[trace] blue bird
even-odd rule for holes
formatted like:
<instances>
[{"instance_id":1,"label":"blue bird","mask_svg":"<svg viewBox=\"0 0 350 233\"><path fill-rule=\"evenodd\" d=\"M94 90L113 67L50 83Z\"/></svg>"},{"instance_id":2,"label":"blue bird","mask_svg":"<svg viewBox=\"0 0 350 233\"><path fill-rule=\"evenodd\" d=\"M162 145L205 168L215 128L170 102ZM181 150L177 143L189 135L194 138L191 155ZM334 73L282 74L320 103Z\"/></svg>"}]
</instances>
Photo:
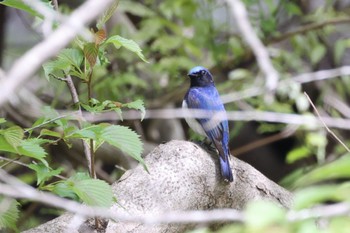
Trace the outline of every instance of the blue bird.
<instances>
[{"instance_id":1,"label":"blue bird","mask_svg":"<svg viewBox=\"0 0 350 233\"><path fill-rule=\"evenodd\" d=\"M189 71L188 75L190 79L190 87L185 96L182 105L183 108L204 110L208 110L210 115L202 118L197 117L193 118L187 118L185 119L189 126L197 133L210 139L218 151L222 177L227 181L231 182L233 181L233 177L229 162L229 158L230 154L228 145L229 141L229 130L226 112L214 83L211 73L205 68L200 66L196 66ZM219 112L222 116L216 120L212 117Z\"/></svg>"}]
</instances>

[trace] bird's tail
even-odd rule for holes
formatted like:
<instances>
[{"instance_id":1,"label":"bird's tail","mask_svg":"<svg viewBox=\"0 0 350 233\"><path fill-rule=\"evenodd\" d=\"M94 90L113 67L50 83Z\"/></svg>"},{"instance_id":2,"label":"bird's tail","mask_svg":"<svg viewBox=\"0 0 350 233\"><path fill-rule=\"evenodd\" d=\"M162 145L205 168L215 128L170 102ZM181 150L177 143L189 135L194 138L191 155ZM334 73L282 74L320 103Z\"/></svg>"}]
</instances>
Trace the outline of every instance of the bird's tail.
<instances>
[{"instance_id":1,"label":"bird's tail","mask_svg":"<svg viewBox=\"0 0 350 233\"><path fill-rule=\"evenodd\" d=\"M228 156L226 157L226 161L221 157L223 156L219 156L221 172L222 177L226 180L230 182L234 181L233 180L233 176L232 171L230 165Z\"/></svg>"}]
</instances>

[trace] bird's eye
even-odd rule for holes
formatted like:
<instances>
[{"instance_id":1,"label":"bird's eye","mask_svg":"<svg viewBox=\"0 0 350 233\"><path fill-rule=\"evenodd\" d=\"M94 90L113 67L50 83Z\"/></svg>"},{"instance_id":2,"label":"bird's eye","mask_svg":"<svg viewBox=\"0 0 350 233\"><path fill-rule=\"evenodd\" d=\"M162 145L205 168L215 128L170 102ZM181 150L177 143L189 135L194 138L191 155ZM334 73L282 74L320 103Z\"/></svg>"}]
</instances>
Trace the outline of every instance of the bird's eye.
<instances>
[{"instance_id":1,"label":"bird's eye","mask_svg":"<svg viewBox=\"0 0 350 233\"><path fill-rule=\"evenodd\" d=\"M205 70L201 70L200 74L201 72L201 75L204 75L206 73Z\"/></svg>"}]
</instances>

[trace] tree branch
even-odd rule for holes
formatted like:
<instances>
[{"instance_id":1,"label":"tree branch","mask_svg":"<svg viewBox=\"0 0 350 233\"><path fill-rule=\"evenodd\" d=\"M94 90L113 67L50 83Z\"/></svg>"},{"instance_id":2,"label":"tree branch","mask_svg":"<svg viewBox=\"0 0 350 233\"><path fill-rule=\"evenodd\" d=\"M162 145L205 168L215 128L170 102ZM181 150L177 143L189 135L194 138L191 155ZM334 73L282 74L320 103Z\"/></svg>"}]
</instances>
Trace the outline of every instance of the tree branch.
<instances>
[{"instance_id":1,"label":"tree branch","mask_svg":"<svg viewBox=\"0 0 350 233\"><path fill-rule=\"evenodd\" d=\"M99 209L95 214L115 220L110 222L105 232L182 232L193 227L196 223L231 221L244 221L244 216L241 211L249 201L260 199L269 200L287 208L291 206L292 194L268 179L248 164L232 157L232 166L235 176L235 181L228 184L221 179L217 155L211 155L193 143L181 141L172 141L158 147L151 153L144 158L150 172L146 172L141 165L125 173L120 180L113 185L113 190L118 202L110 211L101 212ZM60 207L83 216L91 216L91 206L82 208L66 204ZM62 224L68 224L66 219L60 226L50 227L40 227L27 232L47 232L47 229L56 228L61 228ZM28 194L23 190L15 194L23 196ZM47 202L42 194L38 200ZM55 206L62 205L55 201ZM0 193L5 191L1 186ZM81 210L89 210L86 214ZM183 223L176 225L173 223ZM155 226L151 224L161 224Z\"/></svg>"},{"instance_id":2,"label":"tree branch","mask_svg":"<svg viewBox=\"0 0 350 233\"><path fill-rule=\"evenodd\" d=\"M266 88L271 91L275 90L278 83L279 75L273 66L267 49L263 44L256 34L249 20L248 16L247 11L243 3L239 0L226 0L227 3L231 9L232 13L235 18L237 26L241 32L245 40L251 48L256 58L258 64L265 77L266 81Z\"/></svg>"},{"instance_id":3,"label":"tree branch","mask_svg":"<svg viewBox=\"0 0 350 233\"><path fill-rule=\"evenodd\" d=\"M80 33L84 29L84 25L88 24L102 14L114 0L106 0L102 1L98 0L89 0L82 5L72 13L66 21L55 31L42 42L33 47L14 63L10 69L5 75L6 79L4 80L0 80L0 106L13 95L15 90L19 87L39 69L43 63L55 55Z\"/></svg>"},{"instance_id":4,"label":"tree branch","mask_svg":"<svg viewBox=\"0 0 350 233\"><path fill-rule=\"evenodd\" d=\"M308 24L297 29L293 31L288 32L282 35L275 37L274 37L266 43L272 44L270 43L277 43L287 39L298 34L302 34L307 32L310 31L319 29L329 25L340 24L350 23L350 18L334 18L323 22L318 23L314 23Z\"/></svg>"}]
</instances>

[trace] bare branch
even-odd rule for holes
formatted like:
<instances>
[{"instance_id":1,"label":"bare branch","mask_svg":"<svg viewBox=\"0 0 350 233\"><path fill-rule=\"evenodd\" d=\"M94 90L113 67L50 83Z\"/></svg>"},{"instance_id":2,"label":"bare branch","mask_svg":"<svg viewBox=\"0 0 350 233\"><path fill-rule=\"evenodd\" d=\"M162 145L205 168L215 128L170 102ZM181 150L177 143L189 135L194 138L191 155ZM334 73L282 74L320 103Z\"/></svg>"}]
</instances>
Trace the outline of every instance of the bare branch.
<instances>
[{"instance_id":1,"label":"bare branch","mask_svg":"<svg viewBox=\"0 0 350 233\"><path fill-rule=\"evenodd\" d=\"M323 80L332 78L339 77L343 76L350 75L350 66L342 66L342 67L331 69L318 71L310 73L306 73L295 76L291 79L293 80L300 83L306 83L310 82Z\"/></svg>"},{"instance_id":2,"label":"bare branch","mask_svg":"<svg viewBox=\"0 0 350 233\"><path fill-rule=\"evenodd\" d=\"M70 15L66 22L64 22L61 26L42 42L33 47L14 63L10 69L5 75L6 79L4 80L0 80L0 106L13 95L15 90L23 84L28 79L33 76L36 71L40 68L43 63L55 55L79 34L84 29L84 25L86 25L103 13L114 0L106 0L102 1L98 0L89 0L82 5Z\"/></svg>"},{"instance_id":3,"label":"bare branch","mask_svg":"<svg viewBox=\"0 0 350 233\"><path fill-rule=\"evenodd\" d=\"M328 25L341 24L349 23L350 22L350 18L335 18L322 22L320 22L308 24L297 29L286 33L279 36L273 38L269 41L268 42L269 44L273 43L277 43L287 39L298 34L302 34L307 32L310 31L315 30L328 26Z\"/></svg>"},{"instance_id":4,"label":"bare branch","mask_svg":"<svg viewBox=\"0 0 350 233\"><path fill-rule=\"evenodd\" d=\"M344 142L338 138L336 134L331 130L330 130L325 122L320 115L317 109L312 101L306 92L304 92L304 93L308 100L310 104L311 104L319 119L322 123L326 129L340 144L349 152L350 152L350 149L346 146Z\"/></svg>"},{"instance_id":5,"label":"bare branch","mask_svg":"<svg viewBox=\"0 0 350 233\"><path fill-rule=\"evenodd\" d=\"M256 34L249 20L248 16L247 11L243 3L239 0L226 0L227 3L231 9L236 21L236 24L240 30L245 40L251 48L257 60L259 66L265 77L266 81L266 88L271 91L276 89L278 83L279 75L273 66L267 49L263 44Z\"/></svg>"}]
</instances>

